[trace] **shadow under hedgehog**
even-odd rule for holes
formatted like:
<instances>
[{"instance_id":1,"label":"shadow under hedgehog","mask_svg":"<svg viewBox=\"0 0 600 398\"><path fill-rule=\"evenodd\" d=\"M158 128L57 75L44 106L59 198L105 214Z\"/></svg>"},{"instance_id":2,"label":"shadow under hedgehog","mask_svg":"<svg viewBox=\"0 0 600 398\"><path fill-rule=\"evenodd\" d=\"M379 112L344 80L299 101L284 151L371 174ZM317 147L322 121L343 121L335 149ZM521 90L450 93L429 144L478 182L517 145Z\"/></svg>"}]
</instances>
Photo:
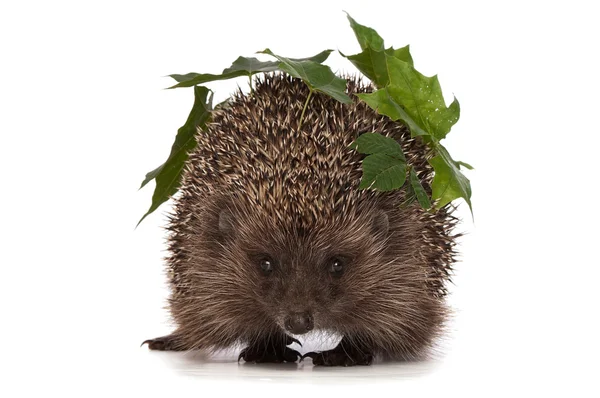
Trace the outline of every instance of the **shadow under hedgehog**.
<instances>
[{"instance_id":1,"label":"shadow under hedgehog","mask_svg":"<svg viewBox=\"0 0 600 398\"><path fill-rule=\"evenodd\" d=\"M145 341L151 350L214 350L242 344L240 359L250 362L294 362L309 356L315 365L346 366L371 364L375 356L404 360L424 359L442 330L448 313L444 298L455 255L454 208L449 204L435 213L426 212L415 202L405 206L407 193L404 189L386 192L359 189L362 155L348 147L361 133L374 132L396 139L429 194L432 174L427 147L411 137L407 128L374 111L351 94L373 90L356 78L348 78L348 94L355 99L347 105L315 92L306 110L302 126L298 125L303 104L310 91L303 82L284 74L271 74L257 79L253 96L237 93L228 107L216 111L206 131L197 131L198 145L190 155L169 222L169 256L167 260L171 291L168 306L177 329L170 335ZM341 342L332 350L302 354L288 347L297 337L313 330L341 335Z\"/></svg>"}]
</instances>

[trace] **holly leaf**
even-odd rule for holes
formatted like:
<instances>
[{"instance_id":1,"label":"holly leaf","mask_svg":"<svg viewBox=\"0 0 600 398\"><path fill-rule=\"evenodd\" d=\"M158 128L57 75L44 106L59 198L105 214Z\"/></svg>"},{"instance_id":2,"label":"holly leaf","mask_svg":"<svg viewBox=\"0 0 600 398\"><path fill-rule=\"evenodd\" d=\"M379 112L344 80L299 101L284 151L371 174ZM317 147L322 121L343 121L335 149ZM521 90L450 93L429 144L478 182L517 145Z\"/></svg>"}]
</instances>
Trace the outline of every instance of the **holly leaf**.
<instances>
[{"instance_id":1,"label":"holly leaf","mask_svg":"<svg viewBox=\"0 0 600 398\"><path fill-rule=\"evenodd\" d=\"M378 133L363 133L349 146L359 152L359 153L368 154L380 153L401 159L405 161L405 156L399 143L395 140L393 138L384 136Z\"/></svg>"},{"instance_id":2,"label":"holly leaf","mask_svg":"<svg viewBox=\"0 0 600 398\"><path fill-rule=\"evenodd\" d=\"M435 207L439 209L452 201L459 198L463 198L467 203L472 213L471 196L471 189L470 182L462 173L459 169L458 163L452 159L447 151L443 146L438 144L437 149L438 155L428 161L434 169L435 173L432 183L432 198L436 203Z\"/></svg>"},{"instance_id":3,"label":"holly leaf","mask_svg":"<svg viewBox=\"0 0 600 398\"><path fill-rule=\"evenodd\" d=\"M240 56L233 62L231 66L223 70L222 74L208 74L190 73L182 75L178 74L168 75L179 83L168 88L190 87L213 81L229 79L242 76L251 76L256 73L269 72L280 70L279 66L279 62L271 61L261 61L253 57L244 57ZM325 61L333 50L325 50L311 57L291 60L296 62L311 61L319 64Z\"/></svg>"},{"instance_id":4,"label":"holly leaf","mask_svg":"<svg viewBox=\"0 0 600 398\"><path fill-rule=\"evenodd\" d=\"M268 48L259 53L271 55L279 60L279 68L292 76L303 80L307 84L310 89L324 93L343 103L351 103L351 99L346 93L346 89L347 81L334 74L329 67L310 60L300 60L287 58L275 54Z\"/></svg>"},{"instance_id":5,"label":"holly leaf","mask_svg":"<svg viewBox=\"0 0 600 398\"><path fill-rule=\"evenodd\" d=\"M156 185L153 195L151 205L149 209L139 221L138 225L150 214L155 211L158 207L176 193L181 181L182 172L190 151L196 147L197 143L195 136L198 128L206 128L206 124L210 118L212 109L212 94L209 89L203 86L195 86L194 91L195 101L187 120L183 126L179 128L168 158L163 164L147 174L140 188L146 185L150 180L155 179Z\"/></svg>"},{"instance_id":6,"label":"holly leaf","mask_svg":"<svg viewBox=\"0 0 600 398\"><path fill-rule=\"evenodd\" d=\"M411 168L409 175L410 185L412 192L415 196L418 202L422 208L427 209L431 208L431 202L427 193L423 187L415 171Z\"/></svg>"},{"instance_id":7,"label":"holly leaf","mask_svg":"<svg viewBox=\"0 0 600 398\"><path fill-rule=\"evenodd\" d=\"M362 163L363 175L359 187L361 189L371 188L383 191L388 191L401 188L405 181L406 177L406 164L404 160L399 158L382 153L375 153L365 157Z\"/></svg>"}]
</instances>

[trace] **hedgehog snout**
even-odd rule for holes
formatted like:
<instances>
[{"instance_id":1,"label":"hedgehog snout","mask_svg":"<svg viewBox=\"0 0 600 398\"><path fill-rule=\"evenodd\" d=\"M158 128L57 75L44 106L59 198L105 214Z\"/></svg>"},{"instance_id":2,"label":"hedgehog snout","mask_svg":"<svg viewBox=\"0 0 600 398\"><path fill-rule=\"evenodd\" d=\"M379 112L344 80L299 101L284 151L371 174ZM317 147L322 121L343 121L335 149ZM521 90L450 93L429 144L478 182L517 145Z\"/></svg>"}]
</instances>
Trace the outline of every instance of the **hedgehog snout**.
<instances>
[{"instance_id":1,"label":"hedgehog snout","mask_svg":"<svg viewBox=\"0 0 600 398\"><path fill-rule=\"evenodd\" d=\"M290 332L294 334L303 334L313 329L314 327L314 322L313 318L311 314L307 312L293 312L285 317L284 324L286 329Z\"/></svg>"}]
</instances>

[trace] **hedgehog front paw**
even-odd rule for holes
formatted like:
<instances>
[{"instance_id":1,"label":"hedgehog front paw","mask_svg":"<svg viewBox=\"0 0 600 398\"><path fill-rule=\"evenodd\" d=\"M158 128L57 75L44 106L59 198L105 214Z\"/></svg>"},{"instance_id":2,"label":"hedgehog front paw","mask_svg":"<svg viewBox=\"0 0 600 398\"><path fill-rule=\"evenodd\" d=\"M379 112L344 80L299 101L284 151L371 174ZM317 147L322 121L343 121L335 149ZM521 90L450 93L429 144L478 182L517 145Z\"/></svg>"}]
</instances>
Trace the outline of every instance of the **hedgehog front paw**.
<instances>
[{"instance_id":1,"label":"hedgehog front paw","mask_svg":"<svg viewBox=\"0 0 600 398\"><path fill-rule=\"evenodd\" d=\"M238 362L243 358L245 362L264 363L271 363L294 362L301 358L301 354L297 351L286 347L280 350L272 351L267 351L263 349L257 349L254 347L248 347L242 350L238 358Z\"/></svg>"},{"instance_id":2,"label":"hedgehog front paw","mask_svg":"<svg viewBox=\"0 0 600 398\"><path fill-rule=\"evenodd\" d=\"M147 344L150 350L165 351L181 351L183 350L182 346L179 341L178 337L172 334L173 335L164 336L152 339L145 340L141 345Z\"/></svg>"},{"instance_id":3,"label":"hedgehog front paw","mask_svg":"<svg viewBox=\"0 0 600 398\"><path fill-rule=\"evenodd\" d=\"M274 341L264 340L243 349L238 358L238 363L242 358L246 362L267 363L295 362L302 358L301 353L286 346L295 342L300 345L299 341L289 336L285 336L285 341Z\"/></svg>"},{"instance_id":4,"label":"hedgehog front paw","mask_svg":"<svg viewBox=\"0 0 600 398\"><path fill-rule=\"evenodd\" d=\"M367 350L360 349L351 344L342 341L334 349L320 352L310 352L303 355L302 360L307 357L312 358L313 365L318 366L343 366L345 367L359 365L371 365L374 359L374 355Z\"/></svg>"}]
</instances>

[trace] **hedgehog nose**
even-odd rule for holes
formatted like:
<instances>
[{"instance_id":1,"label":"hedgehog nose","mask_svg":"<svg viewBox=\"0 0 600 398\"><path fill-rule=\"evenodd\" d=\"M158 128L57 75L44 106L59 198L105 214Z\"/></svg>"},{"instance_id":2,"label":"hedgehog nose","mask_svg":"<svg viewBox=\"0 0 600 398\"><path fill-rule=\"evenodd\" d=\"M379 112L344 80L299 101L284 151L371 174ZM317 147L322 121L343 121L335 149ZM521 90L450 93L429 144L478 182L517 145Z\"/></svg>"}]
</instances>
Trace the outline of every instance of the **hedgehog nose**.
<instances>
[{"instance_id":1,"label":"hedgehog nose","mask_svg":"<svg viewBox=\"0 0 600 398\"><path fill-rule=\"evenodd\" d=\"M294 334L303 334L313 329L314 325L312 316L308 313L294 312L287 316L285 320L285 326L287 330Z\"/></svg>"}]
</instances>

